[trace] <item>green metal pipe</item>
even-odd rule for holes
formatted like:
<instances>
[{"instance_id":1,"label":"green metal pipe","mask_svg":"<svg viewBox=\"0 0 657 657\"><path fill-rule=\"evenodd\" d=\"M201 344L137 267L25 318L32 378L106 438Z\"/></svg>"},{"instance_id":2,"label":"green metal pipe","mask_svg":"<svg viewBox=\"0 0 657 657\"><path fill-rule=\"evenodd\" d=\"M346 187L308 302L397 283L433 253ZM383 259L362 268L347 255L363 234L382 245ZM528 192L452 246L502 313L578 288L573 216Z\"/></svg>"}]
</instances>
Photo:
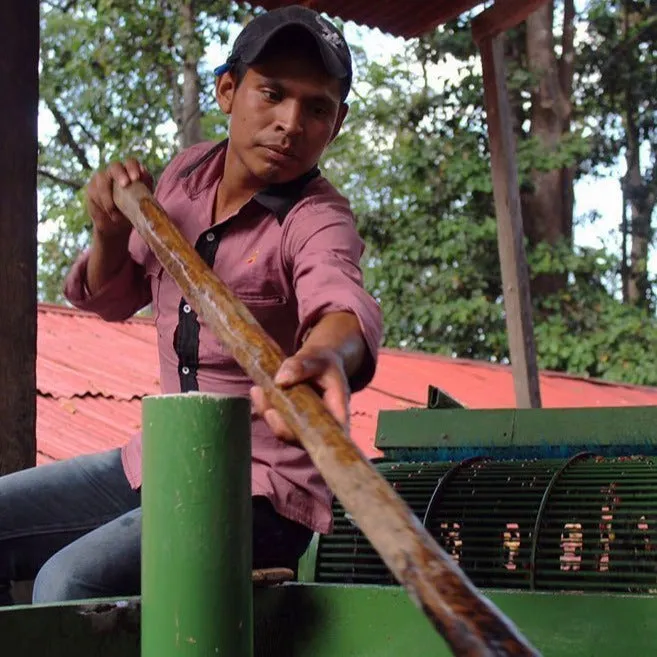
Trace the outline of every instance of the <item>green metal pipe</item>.
<instances>
[{"instance_id":1,"label":"green metal pipe","mask_svg":"<svg viewBox=\"0 0 657 657\"><path fill-rule=\"evenodd\" d=\"M184 657L188 656L253 657L252 530L250 404L248 399L193 393L147 397L143 401L143 461L142 618L141 657Z\"/></svg>"}]
</instances>

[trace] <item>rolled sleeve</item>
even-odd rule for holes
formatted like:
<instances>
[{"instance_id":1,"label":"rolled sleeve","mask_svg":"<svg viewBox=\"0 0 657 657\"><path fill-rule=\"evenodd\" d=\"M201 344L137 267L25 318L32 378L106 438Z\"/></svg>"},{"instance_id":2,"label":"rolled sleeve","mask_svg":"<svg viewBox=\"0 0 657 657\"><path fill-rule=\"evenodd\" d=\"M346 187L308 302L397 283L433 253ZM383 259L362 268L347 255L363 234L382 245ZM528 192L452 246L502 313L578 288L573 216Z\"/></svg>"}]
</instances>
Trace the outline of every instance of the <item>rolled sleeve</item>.
<instances>
[{"instance_id":1,"label":"rolled sleeve","mask_svg":"<svg viewBox=\"0 0 657 657\"><path fill-rule=\"evenodd\" d=\"M309 330L326 314L343 311L351 312L357 317L367 348L367 355L361 368L350 380L351 390L355 392L365 387L374 376L382 332L382 318L379 304L364 290L362 272L359 263L364 251L364 244L357 232L352 214L346 202L341 200L314 200L300 206L286 224L283 252L292 273L292 280L297 300L299 325L294 348L298 349Z\"/></svg>"},{"instance_id":2,"label":"rolled sleeve","mask_svg":"<svg viewBox=\"0 0 657 657\"><path fill-rule=\"evenodd\" d=\"M149 283L142 267L131 258L127 258L123 266L111 280L93 294L90 294L87 288L87 269L90 253L88 249L77 258L65 281L64 295L69 302L78 309L95 313L107 321L123 321L151 302L151 291Z\"/></svg>"}]
</instances>

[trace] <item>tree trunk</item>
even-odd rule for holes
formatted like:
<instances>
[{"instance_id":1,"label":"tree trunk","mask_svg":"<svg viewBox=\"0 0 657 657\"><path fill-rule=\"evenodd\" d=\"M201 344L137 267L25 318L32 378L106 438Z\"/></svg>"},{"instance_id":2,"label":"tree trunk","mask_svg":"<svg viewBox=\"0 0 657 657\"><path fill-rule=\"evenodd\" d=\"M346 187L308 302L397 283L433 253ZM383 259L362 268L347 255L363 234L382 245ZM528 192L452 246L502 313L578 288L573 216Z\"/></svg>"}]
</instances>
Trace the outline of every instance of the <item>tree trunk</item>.
<instances>
[{"instance_id":1,"label":"tree trunk","mask_svg":"<svg viewBox=\"0 0 657 657\"><path fill-rule=\"evenodd\" d=\"M532 92L531 125L531 137L536 138L546 152L555 151L559 146L561 139L570 130L572 80L573 76L573 32L574 10L572 0L565 0L564 25L561 60L556 57L553 38L553 4L548 3L528 17L526 28L526 43L528 67L538 82ZM568 168L548 171L537 170L532 173L532 189L523 193L523 214L525 233L531 246L544 242L553 245L564 239L570 242L572 235L573 207L573 173ZM565 276L560 275L538 276L532 286L533 295L546 296L560 289L565 283Z\"/></svg>"},{"instance_id":2,"label":"tree trunk","mask_svg":"<svg viewBox=\"0 0 657 657\"><path fill-rule=\"evenodd\" d=\"M202 141L200 101L200 82L198 72L198 64L200 57L200 46L196 33L196 25L194 0L184 0L181 4L181 44L184 58L183 79L182 125L179 136L182 148L186 148Z\"/></svg>"},{"instance_id":3,"label":"tree trunk","mask_svg":"<svg viewBox=\"0 0 657 657\"><path fill-rule=\"evenodd\" d=\"M0 88L6 101L0 104L0 303L3 312L0 328L0 475L36 465L36 286L37 205L36 186L37 156L37 123L39 92L38 70L39 50L39 1L23 0L19 2L6 2L0 5L0 41L3 45L3 55L0 59Z\"/></svg>"},{"instance_id":4,"label":"tree trunk","mask_svg":"<svg viewBox=\"0 0 657 657\"><path fill-rule=\"evenodd\" d=\"M624 121L627 171L622 181L623 195L627 206L623 209L630 212L629 229L631 240L629 263L625 260L623 268L624 277L623 286L625 293L624 300L630 304L648 307L650 284L648 273L648 254L652 236L651 219L656 200L654 191L642 175L640 151L641 145L641 132L639 128L639 107L643 101L640 90L632 88L632 79L628 79L625 91L625 104ZM623 43L629 43L633 30L644 20L639 12L635 11L632 4L624 2ZM636 44L634 44L626 55L630 69L635 69L640 66L636 52Z\"/></svg>"},{"instance_id":5,"label":"tree trunk","mask_svg":"<svg viewBox=\"0 0 657 657\"><path fill-rule=\"evenodd\" d=\"M627 295L627 301L632 305L647 306L649 301L648 253L651 240L651 219L655 204L655 197L641 175L639 133L633 114L626 115L626 152L627 172L623 180L624 195L628 202L630 213L630 228L631 238L630 259L626 283Z\"/></svg>"}]
</instances>

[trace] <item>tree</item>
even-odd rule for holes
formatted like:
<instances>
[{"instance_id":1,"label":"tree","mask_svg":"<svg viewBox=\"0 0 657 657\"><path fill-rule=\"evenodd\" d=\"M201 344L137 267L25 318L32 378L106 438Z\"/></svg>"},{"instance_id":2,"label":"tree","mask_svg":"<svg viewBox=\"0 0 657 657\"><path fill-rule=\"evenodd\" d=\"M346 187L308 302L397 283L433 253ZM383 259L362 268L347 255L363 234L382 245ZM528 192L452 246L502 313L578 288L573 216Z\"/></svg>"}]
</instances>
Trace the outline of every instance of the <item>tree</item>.
<instances>
[{"instance_id":1,"label":"tree","mask_svg":"<svg viewBox=\"0 0 657 657\"><path fill-rule=\"evenodd\" d=\"M83 188L94 171L129 155L140 158L157 177L176 150L223 131L226 124L222 116L211 109L213 102L212 87L201 84L201 76L210 77L201 65L201 56L210 41L227 42L228 27L241 13L227 0L141 0L135 3L124 0L69 0L69 2L42 2L41 103L56 126L56 134L43 136L40 143L39 188L41 203L41 221L51 235L40 244L40 298L52 301L61 300L61 282L75 254L88 242L90 225L83 204Z\"/></svg>"},{"instance_id":2,"label":"tree","mask_svg":"<svg viewBox=\"0 0 657 657\"><path fill-rule=\"evenodd\" d=\"M457 22L409 45L406 52L387 66L361 64L358 70L366 70L366 84L352 104L347 128L324 161L324 169L351 199L370 250L365 279L385 310L385 344L504 362L508 357L496 239L481 79L476 52L464 23ZM550 93L566 105L564 86L554 87L561 60L568 80L573 62L556 56L554 44L546 67L535 62L534 71L527 71L527 27L520 27L507 41L509 78L519 153L519 169L525 204L539 209L526 220L530 266L534 284L535 329L540 366L638 383L657 383L655 349L657 324L637 309L627 309L615 300L607 284L617 265L617 259L603 251L576 248L572 242L572 180L583 173L579 163L592 147L582 134L582 117L567 108L554 108ZM448 80L437 78L444 68L453 72ZM562 13L565 24L574 30L574 19ZM546 189L555 195L554 208ZM571 84L582 84L579 75Z\"/></svg>"},{"instance_id":3,"label":"tree","mask_svg":"<svg viewBox=\"0 0 657 657\"><path fill-rule=\"evenodd\" d=\"M564 0L559 55L555 50L554 23L555 2L548 2L528 17L525 27L525 48L515 51L521 62L514 62L515 67L526 62L526 67L532 79L529 133L521 136L535 141L537 152L549 156L558 155L567 141L571 127L574 68L574 25L575 13L573 0ZM561 166L544 166L533 169L529 175L530 184L526 185L522 196L524 227L530 246L546 243L554 246L563 240L568 244L572 242L573 219L573 179L575 161L571 161ZM532 288L534 294L546 296L563 288L566 282L563 275L537 277ZM522 122L516 120L517 131L522 130Z\"/></svg>"},{"instance_id":4,"label":"tree","mask_svg":"<svg viewBox=\"0 0 657 657\"><path fill-rule=\"evenodd\" d=\"M649 251L654 234L653 218L657 196L657 112L654 101L657 90L657 3L649 0L640 1L618 0L612 2L593 0L587 4L587 38L582 52L580 65L585 83L583 100L591 129L594 148L588 167L594 171L599 167L618 166L619 155L625 159L625 172L621 180L623 195L623 218L620 268L623 301L649 309L654 302L647 266Z\"/></svg>"}]
</instances>

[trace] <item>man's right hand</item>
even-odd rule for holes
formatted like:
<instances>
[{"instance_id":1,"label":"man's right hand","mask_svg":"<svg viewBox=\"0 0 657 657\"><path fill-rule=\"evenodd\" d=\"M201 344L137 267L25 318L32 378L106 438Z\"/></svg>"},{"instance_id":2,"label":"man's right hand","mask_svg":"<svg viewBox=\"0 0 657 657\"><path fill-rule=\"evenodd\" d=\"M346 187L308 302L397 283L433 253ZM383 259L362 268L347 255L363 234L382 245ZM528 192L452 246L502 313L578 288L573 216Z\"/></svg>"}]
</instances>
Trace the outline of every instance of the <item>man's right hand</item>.
<instances>
[{"instance_id":1,"label":"man's right hand","mask_svg":"<svg viewBox=\"0 0 657 657\"><path fill-rule=\"evenodd\" d=\"M89 182L86 192L88 211L93 223L93 240L86 273L86 285L91 295L100 289L119 272L129 256L128 247L132 226L128 219L122 214L114 202L112 191L114 182L124 188L134 181L140 181L153 191L153 178L143 165L134 159L127 159L125 163L115 162L106 169L95 174Z\"/></svg>"},{"instance_id":2,"label":"man's right hand","mask_svg":"<svg viewBox=\"0 0 657 657\"><path fill-rule=\"evenodd\" d=\"M114 182L123 187L135 181L142 181L152 192L153 188L153 179L151 175L141 163L134 159L127 159L125 163L115 162L109 165L107 169L97 172L91 179L86 189L87 208L93 223L95 237L113 242L117 239L125 238L126 242L132 227L129 221L119 210L113 201L112 188Z\"/></svg>"}]
</instances>

